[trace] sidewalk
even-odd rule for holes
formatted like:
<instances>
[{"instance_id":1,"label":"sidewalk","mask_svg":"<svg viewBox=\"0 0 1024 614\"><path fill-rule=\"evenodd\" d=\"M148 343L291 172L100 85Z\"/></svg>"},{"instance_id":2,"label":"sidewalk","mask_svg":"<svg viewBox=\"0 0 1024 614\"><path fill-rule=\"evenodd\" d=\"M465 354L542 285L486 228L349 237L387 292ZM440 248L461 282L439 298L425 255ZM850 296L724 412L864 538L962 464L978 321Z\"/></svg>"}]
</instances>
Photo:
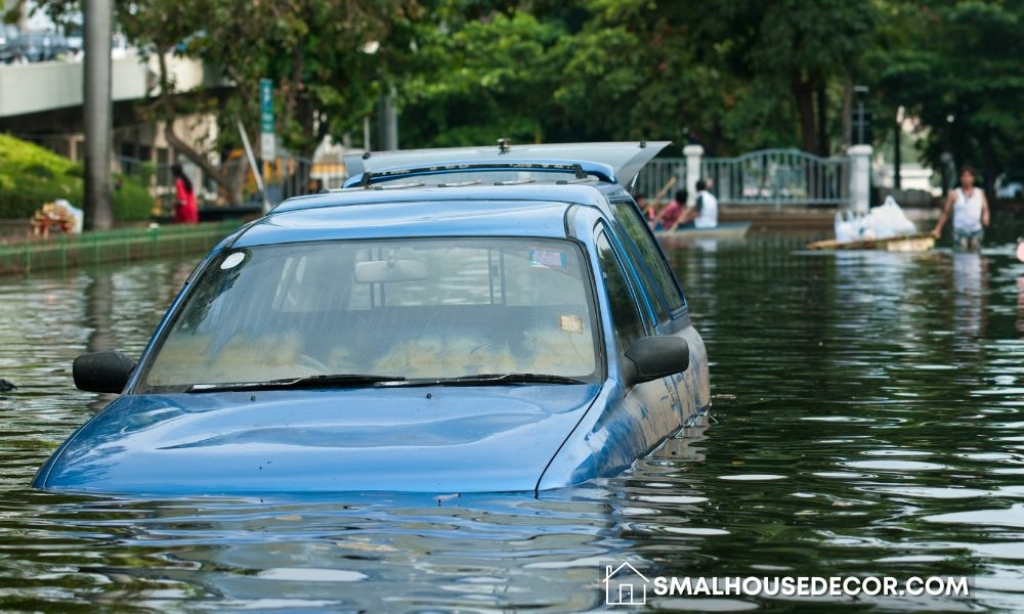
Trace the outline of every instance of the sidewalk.
<instances>
[{"instance_id":1,"label":"sidewalk","mask_svg":"<svg viewBox=\"0 0 1024 614\"><path fill-rule=\"evenodd\" d=\"M0 276L26 274L42 271L103 263L120 262L204 253L241 225L241 221L227 221L193 225L170 225L87 232L80 235L52 235L46 238L32 237L21 239L5 239L0 245Z\"/></svg>"}]
</instances>

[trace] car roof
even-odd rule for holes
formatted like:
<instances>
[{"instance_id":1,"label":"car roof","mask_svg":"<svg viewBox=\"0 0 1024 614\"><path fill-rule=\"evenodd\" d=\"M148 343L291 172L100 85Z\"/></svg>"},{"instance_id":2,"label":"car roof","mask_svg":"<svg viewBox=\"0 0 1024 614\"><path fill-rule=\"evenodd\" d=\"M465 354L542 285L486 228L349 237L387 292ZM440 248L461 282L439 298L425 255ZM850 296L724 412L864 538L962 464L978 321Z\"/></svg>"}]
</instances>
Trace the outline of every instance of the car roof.
<instances>
[{"instance_id":1,"label":"car roof","mask_svg":"<svg viewBox=\"0 0 1024 614\"><path fill-rule=\"evenodd\" d=\"M560 164L566 166L579 165L583 167L580 171L590 172L611 183L624 183L630 181L646 163L668 145L667 141L648 142L644 141L624 142L543 144L512 145L506 139L500 139L494 147L467 147L370 152L345 156L345 165L351 181L368 180L372 174L403 172L416 176L462 169L473 165L493 169L504 167L526 170L531 166L543 166L549 169Z\"/></svg>"},{"instance_id":2,"label":"car roof","mask_svg":"<svg viewBox=\"0 0 1024 614\"><path fill-rule=\"evenodd\" d=\"M547 184L447 187L423 186L404 188L352 188L289 199L249 226L232 244L238 247L276 243L338 239L425 237L436 236L524 236L566 238L565 215L571 206L597 207L607 216L613 215L608 204L609 197L626 196L621 186L602 183L561 185Z\"/></svg>"}]
</instances>

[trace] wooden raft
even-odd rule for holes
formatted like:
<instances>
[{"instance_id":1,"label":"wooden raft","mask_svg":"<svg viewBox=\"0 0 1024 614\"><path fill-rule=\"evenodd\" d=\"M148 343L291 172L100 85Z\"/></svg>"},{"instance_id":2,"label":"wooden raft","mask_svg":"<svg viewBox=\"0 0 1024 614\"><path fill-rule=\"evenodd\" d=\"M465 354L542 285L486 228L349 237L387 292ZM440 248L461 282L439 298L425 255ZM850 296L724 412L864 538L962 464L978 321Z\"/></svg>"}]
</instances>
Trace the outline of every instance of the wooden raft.
<instances>
[{"instance_id":1,"label":"wooden raft","mask_svg":"<svg viewBox=\"0 0 1024 614\"><path fill-rule=\"evenodd\" d=\"M923 233L920 234L889 238L840 242L834 239L811 242L806 247L813 250L876 250L894 252L921 252L930 250L934 247L935 239L931 234Z\"/></svg>"}]
</instances>

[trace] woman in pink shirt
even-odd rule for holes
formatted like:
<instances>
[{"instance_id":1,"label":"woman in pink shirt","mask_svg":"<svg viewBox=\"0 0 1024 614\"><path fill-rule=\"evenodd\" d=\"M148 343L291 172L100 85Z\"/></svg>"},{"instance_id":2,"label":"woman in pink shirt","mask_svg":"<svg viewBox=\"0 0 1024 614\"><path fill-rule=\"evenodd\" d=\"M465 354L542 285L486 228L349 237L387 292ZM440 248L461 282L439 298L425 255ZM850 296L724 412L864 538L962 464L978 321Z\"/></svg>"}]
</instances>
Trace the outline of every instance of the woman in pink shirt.
<instances>
[{"instance_id":1,"label":"woman in pink shirt","mask_svg":"<svg viewBox=\"0 0 1024 614\"><path fill-rule=\"evenodd\" d=\"M672 201L664 208L661 211L654 220L654 224L655 228L661 228L670 230L674 229L683 213L685 209L688 197L688 193L686 189L681 189L676 192Z\"/></svg>"},{"instance_id":2,"label":"woman in pink shirt","mask_svg":"<svg viewBox=\"0 0 1024 614\"><path fill-rule=\"evenodd\" d=\"M175 178L175 192L174 219L175 223L192 224L198 224L198 211L195 194L191 180L186 176L180 164L174 164L171 169L172 173Z\"/></svg>"}]
</instances>

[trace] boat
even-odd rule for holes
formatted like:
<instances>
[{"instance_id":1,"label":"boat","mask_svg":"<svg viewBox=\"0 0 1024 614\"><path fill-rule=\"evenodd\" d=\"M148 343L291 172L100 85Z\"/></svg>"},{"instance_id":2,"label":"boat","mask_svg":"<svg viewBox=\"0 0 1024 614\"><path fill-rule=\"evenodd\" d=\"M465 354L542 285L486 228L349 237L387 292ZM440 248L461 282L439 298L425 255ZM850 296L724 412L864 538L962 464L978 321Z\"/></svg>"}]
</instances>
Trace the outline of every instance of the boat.
<instances>
[{"instance_id":1,"label":"boat","mask_svg":"<svg viewBox=\"0 0 1024 614\"><path fill-rule=\"evenodd\" d=\"M748 221L720 223L713 228L698 228L690 227L671 230L657 230L655 234L659 240L670 240L711 239L743 239L753 222Z\"/></svg>"},{"instance_id":2,"label":"boat","mask_svg":"<svg viewBox=\"0 0 1024 614\"><path fill-rule=\"evenodd\" d=\"M813 250L829 251L848 250L875 250L893 252L922 252L931 250L935 243L935 237L928 233L918 233L920 234L907 235L881 239L872 239L848 241L838 241L834 239L817 241L807 244L807 248Z\"/></svg>"}]
</instances>

